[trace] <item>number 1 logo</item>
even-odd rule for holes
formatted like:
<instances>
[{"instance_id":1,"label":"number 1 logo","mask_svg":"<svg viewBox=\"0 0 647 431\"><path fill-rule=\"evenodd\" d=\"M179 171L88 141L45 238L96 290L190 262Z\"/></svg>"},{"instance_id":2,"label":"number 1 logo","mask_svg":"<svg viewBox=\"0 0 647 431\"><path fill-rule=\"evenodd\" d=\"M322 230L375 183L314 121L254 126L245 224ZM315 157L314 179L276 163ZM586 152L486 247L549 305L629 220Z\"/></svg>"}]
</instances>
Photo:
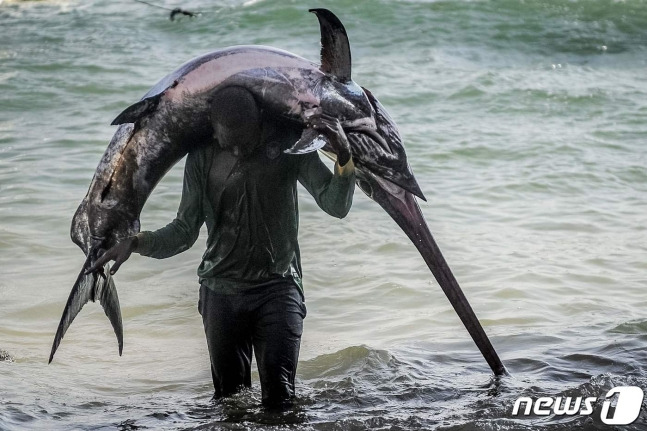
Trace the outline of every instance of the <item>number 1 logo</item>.
<instances>
[{"instance_id":1,"label":"number 1 logo","mask_svg":"<svg viewBox=\"0 0 647 431\"><path fill-rule=\"evenodd\" d=\"M625 425L633 423L638 417L642 404L644 394L641 388L633 386L618 386L608 391L602 406L601 415L601 419L603 423L611 425ZM618 393L617 403L614 411L609 418L609 411L612 403L611 398Z\"/></svg>"}]
</instances>

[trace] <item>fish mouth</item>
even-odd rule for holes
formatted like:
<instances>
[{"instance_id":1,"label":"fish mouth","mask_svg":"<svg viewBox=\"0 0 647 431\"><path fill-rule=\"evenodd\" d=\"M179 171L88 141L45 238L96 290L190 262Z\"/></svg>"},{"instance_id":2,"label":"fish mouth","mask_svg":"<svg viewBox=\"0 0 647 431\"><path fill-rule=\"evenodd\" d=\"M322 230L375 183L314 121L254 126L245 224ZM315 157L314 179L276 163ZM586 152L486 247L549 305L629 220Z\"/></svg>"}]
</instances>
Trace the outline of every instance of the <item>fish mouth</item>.
<instances>
[{"instance_id":1,"label":"fish mouth","mask_svg":"<svg viewBox=\"0 0 647 431\"><path fill-rule=\"evenodd\" d=\"M472 308L455 278L433 237L428 227L417 202L413 194L403 188L368 171L358 168L356 172L357 176L357 183L361 190L380 205L393 219L407 235L416 247L434 276L472 338L496 376L508 375L507 371L486 334Z\"/></svg>"}]
</instances>

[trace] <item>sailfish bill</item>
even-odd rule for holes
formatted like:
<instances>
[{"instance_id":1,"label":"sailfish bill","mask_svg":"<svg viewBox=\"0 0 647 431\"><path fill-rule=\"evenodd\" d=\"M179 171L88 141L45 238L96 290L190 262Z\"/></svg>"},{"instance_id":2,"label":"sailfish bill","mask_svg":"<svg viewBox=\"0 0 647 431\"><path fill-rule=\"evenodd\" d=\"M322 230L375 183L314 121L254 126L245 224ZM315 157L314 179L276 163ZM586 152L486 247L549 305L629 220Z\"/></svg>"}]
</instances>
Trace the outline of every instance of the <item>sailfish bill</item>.
<instances>
[{"instance_id":1,"label":"sailfish bill","mask_svg":"<svg viewBox=\"0 0 647 431\"><path fill-rule=\"evenodd\" d=\"M420 209L413 195L396 185L367 172L359 173L357 183L361 190L380 205L393 219L407 235L418 250L469 333L495 375L509 375L453 274L434 239L427 225Z\"/></svg>"}]
</instances>

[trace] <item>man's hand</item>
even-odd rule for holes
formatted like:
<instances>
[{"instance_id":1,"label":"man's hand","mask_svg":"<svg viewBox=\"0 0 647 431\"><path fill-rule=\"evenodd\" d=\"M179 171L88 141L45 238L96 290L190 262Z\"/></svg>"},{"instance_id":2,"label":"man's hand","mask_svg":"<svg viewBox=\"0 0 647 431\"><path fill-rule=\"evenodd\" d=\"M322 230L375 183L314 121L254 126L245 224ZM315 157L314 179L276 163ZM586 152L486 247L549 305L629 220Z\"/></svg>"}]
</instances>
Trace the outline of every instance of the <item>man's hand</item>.
<instances>
[{"instance_id":1,"label":"man's hand","mask_svg":"<svg viewBox=\"0 0 647 431\"><path fill-rule=\"evenodd\" d=\"M111 269L110 274L113 275L117 272L122 263L125 262L136 249L138 244L138 238L135 236L131 236L119 242L103 254L84 274L88 274L96 272L103 269L103 266L109 261L114 260L115 262Z\"/></svg>"},{"instance_id":2,"label":"man's hand","mask_svg":"<svg viewBox=\"0 0 647 431\"><path fill-rule=\"evenodd\" d=\"M307 125L327 136L332 147L338 158L337 161L340 166L344 166L351 158L351 149L346 135L339 120L339 119L325 113L319 108L315 108L304 112L305 121Z\"/></svg>"}]
</instances>

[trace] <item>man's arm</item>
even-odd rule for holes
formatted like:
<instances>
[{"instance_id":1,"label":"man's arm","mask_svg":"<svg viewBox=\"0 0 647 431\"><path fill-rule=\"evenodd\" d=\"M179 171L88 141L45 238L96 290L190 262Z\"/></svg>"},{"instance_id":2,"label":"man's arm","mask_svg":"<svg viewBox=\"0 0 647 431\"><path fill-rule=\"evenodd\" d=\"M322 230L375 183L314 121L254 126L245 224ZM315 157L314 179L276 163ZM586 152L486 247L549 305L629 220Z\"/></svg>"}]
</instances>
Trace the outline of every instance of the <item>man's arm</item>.
<instances>
[{"instance_id":1,"label":"man's arm","mask_svg":"<svg viewBox=\"0 0 647 431\"><path fill-rule=\"evenodd\" d=\"M302 156L303 160L299 169L299 181L308 191L314 198L320 208L330 215L338 218L342 218L346 216L351 208L355 182L354 164L351 158L342 168L336 161L333 175L321 160L316 152L306 154Z\"/></svg>"},{"instance_id":2,"label":"man's arm","mask_svg":"<svg viewBox=\"0 0 647 431\"><path fill-rule=\"evenodd\" d=\"M304 156L299 172L299 180L315 199L320 208L332 216L339 218L345 217L351 208L355 182L354 165L350 148L346 135L338 119L323 112L319 107L305 113L304 118L308 126L322 133L328 138L330 146L337 155L337 161L334 168L334 175L329 171L316 153L310 153Z\"/></svg>"},{"instance_id":3,"label":"man's arm","mask_svg":"<svg viewBox=\"0 0 647 431\"><path fill-rule=\"evenodd\" d=\"M153 232L140 232L135 236L123 239L107 251L87 270L86 274L98 271L108 262L114 260L115 264L111 268L111 274L115 274L121 265L127 260L134 251L142 255L158 258L170 257L191 247L195 242L204 219L202 208L203 187L200 178L198 158L197 153L189 153L185 167L182 197L177 217L165 227Z\"/></svg>"},{"instance_id":4,"label":"man's arm","mask_svg":"<svg viewBox=\"0 0 647 431\"><path fill-rule=\"evenodd\" d=\"M180 253L190 248L198 238L201 227L204 221L203 202L204 181L207 174L202 175L198 158L198 152L193 152L188 155L185 167L181 202L175 219L166 226L155 231L144 231L137 234L137 245L134 251L142 255L159 259L170 257Z\"/></svg>"}]
</instances>

